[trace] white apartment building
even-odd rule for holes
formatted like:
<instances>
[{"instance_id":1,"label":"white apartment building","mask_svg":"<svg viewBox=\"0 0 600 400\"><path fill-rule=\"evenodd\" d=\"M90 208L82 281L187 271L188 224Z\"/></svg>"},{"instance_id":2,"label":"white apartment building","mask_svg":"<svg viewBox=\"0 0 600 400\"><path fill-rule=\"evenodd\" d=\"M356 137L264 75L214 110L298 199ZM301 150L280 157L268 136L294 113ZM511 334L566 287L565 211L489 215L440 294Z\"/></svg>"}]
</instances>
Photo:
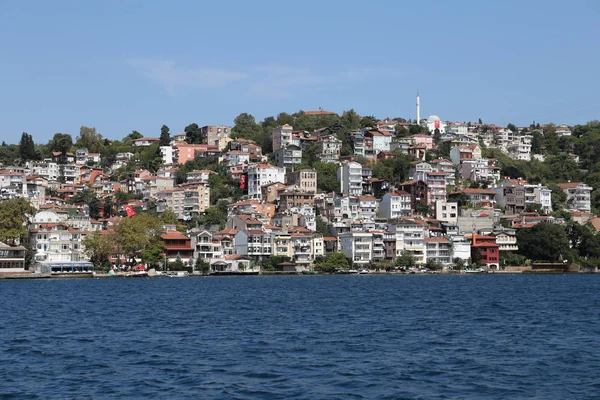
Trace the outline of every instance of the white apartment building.
<instances>
[{"instance_id":1,"label":"white apartment building","mask_svg":"<svg viewBox=\"0 0 600 400\"><path fill-rule=\"evenodd\" d=\"M348 162L338 168L337 173L337 177L340 184L340 189L341 193L346 194L358 196L362 195L362 165L357 162Z\"/></svg>"},{"instance_id":2,"label":"white apartment building","mask_svg":"<svg viewBox=\"0 0 600 400\"><path fill-rule=\"evenodd\" d=\"M508 153L509 157L519 160L527 161L531 160L531 146L532 135L523 135L515 138L514 142L508 146Z\"/></svg>"},{"instance_id":3,"label":"white apartment building","mask_svg":"<svg viewBox=\"0 0 600 400\"><path fill-rule=\"evenodd\" d=\"M379 208L381 216L386 218L393 219L406 216L410 216L412 212L411 207L411 198L410 194L404 191L396 191L387 193L382 197Z\"/></svg>"},{"instance_id":4,"label":"white apartment building","mask_svg":"<svg viewBox=\"0 0 600 400\"><path fill-rule=\"evenodd\" d=\"M436 219L444 222L451 225L456 225L458 222L458 203L454 202L448 202L445 200L439 200L435 202L435 211Z\"/></svg>"},{"instance_id":5,"label":"white apartment building","mask_svg":"<svg viewBox=\"0 0 600 400\"><path fill-rule=\"evenodd\" d=\"M277 182L284 183L285 181L285 169L267 164L251 164L248 168L248 195L250 199L262 199L261 187L265 185Z\"/></svg>"},{"instance_id":6,"label":"white apartment building","mask_svg":"<svg viewBox=\"0 0 600 400\"><path fill-rule=\"evenodd\" d=\"M438 264L446 266L452 264L452 244L447 238L443 237L430 237L424 239L426 247L426 253L427 261L432 260Z\"/></svg>"},{"instance_id":7,"label":"white apartment building","mask_svg":"<svg viewBox=\"0 0 600 400\"><path fill-rule=\"evenodd\" d=\"M365 267L373 259L373 234L369 232L350 231L339 234L340 251L354 263L352 264L359 267Z\"/></svg>"},{"instance_id":8,"label":"white apartment building","mask_svg":"<svg viewBox=\"0 0 600 400\"><path fill-rule=\"evenodd\" d=\"M287 124L273 129L273 153L277 153L278 150L289 145L293 145L300 146L299 138L295 137L293 133L293 127Z\"/></svg>"},{"instance_id":9,"label":"white apartment building","mask_svg":"<svg viewBox=\"0 0 600 400\"><path fill-rule=\"evenodd\" d=\"M59 167L57 163L45 161L41 162L35 162L31 161L27 162L27 166L30 170L30 175L43 177L49 181L57 181L59 177Z\"/></svg>"},{"instance_id":10,"label":"white apartment building","mask_svg":"<svg viewBox=\"0 0 600 400\"><path fill-rule=\"evenodd\" d=\"M589 186L582 182L570 182L566 183L561 183L557 184L567 195L567 204L569 208L573 208L583 212L587 212L591 211L591 193L593 188Z\"/></svg>"}]
</instances>

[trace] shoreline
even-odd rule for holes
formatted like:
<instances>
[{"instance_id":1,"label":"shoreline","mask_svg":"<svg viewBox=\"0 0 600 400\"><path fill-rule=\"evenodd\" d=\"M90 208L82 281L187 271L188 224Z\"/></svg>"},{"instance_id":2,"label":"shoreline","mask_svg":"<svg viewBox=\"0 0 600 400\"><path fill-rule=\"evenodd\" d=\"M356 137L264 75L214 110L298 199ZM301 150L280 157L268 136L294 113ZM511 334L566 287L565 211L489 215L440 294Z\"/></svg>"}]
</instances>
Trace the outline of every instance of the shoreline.
<instances>
[{"instance_id":1,"label":"shoreline","mask_svg":"<svg viewBox=\"0 0 600 400\"><path fill-rule=\"evenodd\" d=\"M595 274L599 272L549 271L526 271L517 270L513 271L466 271L462 272L456 271L449 272L445 271L407 272L377 272L375 271L361 274L340 272L338 273L323 273L313 272L309 273L295 272L277 272L271 271L250 273L246 272L234 273L236 272L203 274L197 273L185 275L184 277L211 277L234 276L323 276L346 275L386 275L409 276L442 275L463 275L467 276L474 275L566 275ZM140 277L125 274L121 275L113 275L106 273L82 273L78 274L72 273L55 274L45 273L21 273L0 273L0 280L20 280L43 279L107 279L111 278L115 279L132 278L140 279ZM153 276L143 276L142 278L164 278L177 277L174 275L157 275Z\"/></svg>"}]
</instances>

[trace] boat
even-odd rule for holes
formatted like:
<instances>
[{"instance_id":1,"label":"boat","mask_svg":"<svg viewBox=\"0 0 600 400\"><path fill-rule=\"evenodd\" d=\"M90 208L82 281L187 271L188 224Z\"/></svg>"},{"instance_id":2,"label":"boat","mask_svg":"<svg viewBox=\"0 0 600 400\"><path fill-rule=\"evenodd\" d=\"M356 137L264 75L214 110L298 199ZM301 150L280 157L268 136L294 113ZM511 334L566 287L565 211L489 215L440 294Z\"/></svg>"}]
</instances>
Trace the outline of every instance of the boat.
<instances>
[{"instance_id":1,"label":"boat","mask_svg":"<svg viewBox=\"0 0 600 400\"><path fill-rule=\"evenodd\" d=\"M187 272L183 271L179 271L175 274L170 274L169 277L174 278L178 278L187 277L190 275Z\"/></svg>"},{"instance_id":2,"label":"boat","mask_svg":"<svg viewBox=\"0 0 600 400\"><path fill-rule=\"evenodd\" d=\"M369 274L369 271L365 269L363 269L359 271L358 274Z\"/></svg>"}]
</instances>

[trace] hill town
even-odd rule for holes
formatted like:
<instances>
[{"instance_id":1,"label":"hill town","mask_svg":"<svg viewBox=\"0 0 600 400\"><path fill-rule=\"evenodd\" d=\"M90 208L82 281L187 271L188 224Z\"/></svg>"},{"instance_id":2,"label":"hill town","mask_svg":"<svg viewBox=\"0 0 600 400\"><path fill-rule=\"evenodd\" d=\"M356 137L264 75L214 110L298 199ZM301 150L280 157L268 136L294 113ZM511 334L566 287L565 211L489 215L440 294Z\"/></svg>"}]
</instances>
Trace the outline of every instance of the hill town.
<instances>
[{"instance_id":1,"label":"hill town","mask_svg":"<svg viewBox=\"0 0 600 400\"><path fill-rule=\"evenodd\" d=\"M340 114L323 110L282 113L257 122L251 114L239 114L233 126L189 124L180 134L163 125L155 135L134 131L119 140L109 140L93 128L82 126L78 136L57 132L47 144L35 143L31 134L23 133L19 143L0 145L0 273L61 273L144 270L223 274L403 271L596 271L600 262L600 198L597 194L600 183L600 123L596 120L574 126L533 123L527 126L498 126L486 121L455 122L433 115L421 119L419 95L415 119L363 117L351 109Z\"/></svg>"}]
</instances>

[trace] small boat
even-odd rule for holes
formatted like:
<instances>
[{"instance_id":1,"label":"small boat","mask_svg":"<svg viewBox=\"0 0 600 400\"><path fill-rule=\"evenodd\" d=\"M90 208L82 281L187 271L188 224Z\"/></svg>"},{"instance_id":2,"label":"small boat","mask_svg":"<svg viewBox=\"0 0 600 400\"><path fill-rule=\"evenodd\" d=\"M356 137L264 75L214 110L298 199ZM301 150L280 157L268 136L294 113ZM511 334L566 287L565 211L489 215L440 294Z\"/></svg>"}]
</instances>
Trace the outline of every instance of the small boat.
<instances>
[{"instance_id":1,"label":"small boat","mask_svg":"<svg viewBox=\"0 0 600 400\"><path fill-rule=\"evenodd\" d=\"M169 275L169 277L174 278L178 278L187 277L190 275L186 272L184 271L180 271L175 274Z\"/></svg>"},{"instance_id":2,"label":"small boat","mask_svg":"<svg viewBox=\"0 0 600 400\"><path fill-rule=\"evenodd\" d=\"M369 271L365 269L363 269L359 271L358 274L369 274Z\"/></svg>"}]
</instances>

